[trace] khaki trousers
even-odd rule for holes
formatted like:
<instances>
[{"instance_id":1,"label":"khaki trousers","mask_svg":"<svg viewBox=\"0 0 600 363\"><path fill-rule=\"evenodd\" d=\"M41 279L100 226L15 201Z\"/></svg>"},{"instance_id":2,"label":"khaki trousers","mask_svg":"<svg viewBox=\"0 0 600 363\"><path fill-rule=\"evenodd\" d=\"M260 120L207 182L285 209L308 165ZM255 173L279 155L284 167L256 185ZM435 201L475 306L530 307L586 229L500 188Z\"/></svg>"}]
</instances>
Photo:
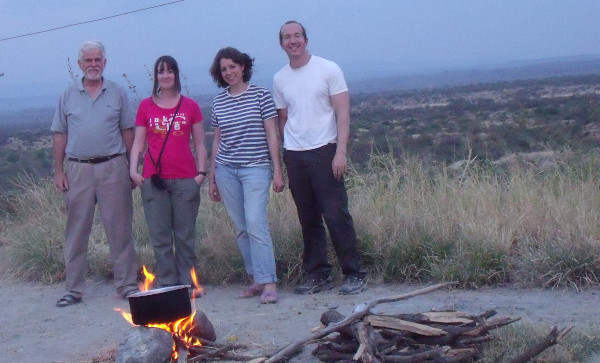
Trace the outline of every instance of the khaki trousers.
<instances>
[{"instance_id":1,"label":"khaki trousers","mask_svg":"<svg viewBox=\"0 0 600 363\"><path fill-rule=\"evenodd\" d=\"M63 194L66 205L67 213L66 235L64 252L66 275L66 288L68 292L76 297L82 297L85 287L86 266L88 243L95 212L95 207L97 203L109 247L113 264L114 282L118 294L122 296L129 291L137 287L137 269L132 230L132 195L128 167L125 156L114 158L102 163L95 164L67 161L66 170L69 185L69 189Z\"/></svg>"}]
</instances>

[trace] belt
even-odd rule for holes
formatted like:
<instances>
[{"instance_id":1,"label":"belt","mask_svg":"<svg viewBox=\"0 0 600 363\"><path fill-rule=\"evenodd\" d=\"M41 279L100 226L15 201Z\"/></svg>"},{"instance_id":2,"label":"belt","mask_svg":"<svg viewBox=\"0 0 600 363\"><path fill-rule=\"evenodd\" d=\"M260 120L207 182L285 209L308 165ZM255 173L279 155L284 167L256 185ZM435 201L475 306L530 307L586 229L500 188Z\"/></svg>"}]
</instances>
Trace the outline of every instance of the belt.
<instances>
[{"instance_id":1,"label":"belt","mask_svg":"<svg viewBox=\"0 0 600 363\"><path fill-rule=\"evenodd\" d=\"M68 160L77 162L82 163L89 163L93 164L102 163L114 158L124 155L123 153L118 153L112 155L95 157L83 158L69 157Z\"/></svg>"}]
</instances>

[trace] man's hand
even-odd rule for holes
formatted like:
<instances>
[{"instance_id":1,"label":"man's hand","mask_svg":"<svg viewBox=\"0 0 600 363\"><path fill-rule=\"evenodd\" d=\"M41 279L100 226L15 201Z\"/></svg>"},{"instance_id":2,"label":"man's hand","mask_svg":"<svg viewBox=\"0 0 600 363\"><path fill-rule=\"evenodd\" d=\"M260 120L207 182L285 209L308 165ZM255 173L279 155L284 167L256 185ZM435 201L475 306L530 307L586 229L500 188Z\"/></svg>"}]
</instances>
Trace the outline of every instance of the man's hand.
<instances>
[{"instance_id":1,"label":"man's hand","mask_svg":"<svg viewBox=\"0 0 600 363\"><path fill-rule=\"evenodd\" d=\"M60 191L64 191L68 190L68 182L66 174L62 171L55 171L54 176L54 181L55 185Z\"/></svg>"},{"instance_id":2,"label":"man's hand","mask_svg":"<svg viewBox=\"0 0 600 363\"><path fill-rule=\"evenodd\" d=\"M130 170L130 178L133 185L133 188L134 190L135 186L141 187L143 182L145 179L143 176L136 172L131 172Z\"/></svg>"},{"instance_id":3,"label":"man's hand","mask_svg":"<svg viewBox=\"0 0 600 363\"><path fill-rule=\"evenodd\" d=\"M335 179L335 180L340 181L346 171L347 167L347 161L346 154L342 153L336 153L333 159L332 164L333 175Z\"/></svg>"}]
</instances>

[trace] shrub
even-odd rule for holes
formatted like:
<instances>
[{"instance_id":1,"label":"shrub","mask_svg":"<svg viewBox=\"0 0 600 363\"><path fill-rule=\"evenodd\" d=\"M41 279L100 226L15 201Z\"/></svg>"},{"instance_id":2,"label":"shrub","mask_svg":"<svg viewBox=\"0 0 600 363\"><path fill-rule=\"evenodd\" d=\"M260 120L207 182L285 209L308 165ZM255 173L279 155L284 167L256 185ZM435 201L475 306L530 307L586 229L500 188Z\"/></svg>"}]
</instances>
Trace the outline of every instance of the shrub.
<instances>
[{"instance_id":1,"label":"shrub","mask_svg":"<svg viewBox=\"0 0 600 363\"><path fill-rule=\"evenodd\" d=\"M451 167L412 158L399 161L391 154L370 155L366 173L351 168L346 178L350 205L360 249L371 279L378 281L458 281L464 286L479 286L510 282L543 287L598 285L600 273L600 207L598 154L539 153L540 159L516 157L497 165L470 158ZM2 221L3 241L8 247L12 272L24 278L55 282L63 277L62 252L64 229L63 202L50 179L21 180L20 192L3 203L6 215ZM235 240L233 227L222 204L210 201L203 187L197 230L198 273L204 283L218 284L246 280L247 276ZM279 277L282 284L295 283L302 274L302 235L291 193L287 189L282 193L272 193L268 213ZM110 278L112 269L102 226L96 219L90 239L90 276ZM134 234L139 263L154 268L155 262L137 189L134 193ZM337 267L337 258L330 247L330 262Z\"/></svg>"}]
</instances>

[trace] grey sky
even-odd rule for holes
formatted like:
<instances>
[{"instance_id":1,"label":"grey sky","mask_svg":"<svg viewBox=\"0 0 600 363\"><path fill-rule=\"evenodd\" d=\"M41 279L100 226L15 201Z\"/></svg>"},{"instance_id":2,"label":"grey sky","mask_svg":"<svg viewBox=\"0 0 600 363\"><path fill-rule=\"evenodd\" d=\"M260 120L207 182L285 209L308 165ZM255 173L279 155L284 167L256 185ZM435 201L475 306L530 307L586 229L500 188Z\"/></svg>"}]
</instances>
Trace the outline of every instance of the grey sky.
<instances>
[{"instance_id":1,"label":"grey sky","mask_svg":"<svg viewBox=\"0 0 600 363\"><path fill-rule=\"evenodd\" d=\"M519 60L577 55L600 54L600 1L594 0L418 0L228 0L187 0L175 4L106 20L35 35L0 42L0 97L11 94L11 86L23 82L61 82L68 85L67 57L71 58L72 67L79 73L76 63L77 49L83 40L99 39L106 45L108 63L104 74L114 79L122 74L145 74L145 65L150 67L158 56L168 53L177 59L182 70L193 84L210 84L208 68L216 51L224 46L234 46L256 58L256 79L270 79L273 73L287 61L278 43L277 32L283 22L292 19L302 22L307 28L311 53L335 60L348 73L355 74L375 72L382 76L410 73L425 70L448 69ZM100 1L60 0L50 1L28 0L0 0L0 39L104 17L165 3L171 0L108 0Z\"/></svg>"}]
</instances>

